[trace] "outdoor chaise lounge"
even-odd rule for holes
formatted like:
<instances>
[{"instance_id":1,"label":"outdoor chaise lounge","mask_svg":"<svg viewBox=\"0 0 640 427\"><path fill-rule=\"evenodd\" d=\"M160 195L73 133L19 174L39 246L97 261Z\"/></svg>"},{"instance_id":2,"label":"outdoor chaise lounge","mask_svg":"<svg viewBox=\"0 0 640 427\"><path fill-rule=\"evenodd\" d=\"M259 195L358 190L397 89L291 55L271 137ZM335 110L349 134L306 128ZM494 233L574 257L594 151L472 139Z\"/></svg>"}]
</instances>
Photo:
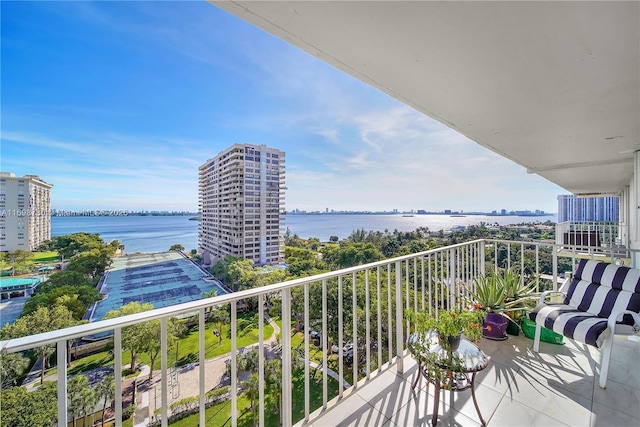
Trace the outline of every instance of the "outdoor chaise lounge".
<instances>
[{"instance_id":1,"label":"outdoor chaise lounge","mask_svg":"<svg viewBox=\"0 0 640 427\"><path fill-rule=\"evenodd\" d=\"M640 331L640 270L591 260L581 260L566 291L547 291L542 293L538 306L530 314L530 319L536 322L536 331L533 350L538 352L541 332L543 326L574 340L602 349L599 383L600 388L606 388L607 377L614 335L638 335ZM556 293L564 294L564 301L560 303L546 302L546 296Z\"/></svg>"}]
</instances>

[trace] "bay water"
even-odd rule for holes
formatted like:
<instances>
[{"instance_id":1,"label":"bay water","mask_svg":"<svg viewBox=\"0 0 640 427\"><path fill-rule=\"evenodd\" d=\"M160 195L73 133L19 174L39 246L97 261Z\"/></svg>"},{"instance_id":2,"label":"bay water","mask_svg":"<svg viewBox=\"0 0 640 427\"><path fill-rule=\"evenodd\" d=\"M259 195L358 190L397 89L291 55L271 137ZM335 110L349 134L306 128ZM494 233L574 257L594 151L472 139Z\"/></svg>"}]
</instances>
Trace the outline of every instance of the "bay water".
<instances>
[{"instance_id":1,"label":"bay water","mask_svg":"<svg viewBox=\"0 0 640 427\"><path fill-rule=\"evenodd\" d=\"M173 244L181 244L186 250L197 249L198 241L198 221L192 220L187 216L55 216L51 218L53 236L65 235L77 232L98 233L107 242L115 239L125 245L125 253L167 251ZM316 237L323 241L328 241L331 235L342 239L348 237L354 230L359 229L378 231L412 231L420 227L428 227L430 231L448 230L457 226L477 225L481 223L504 225L550 221L557 222L557 215L535 217L471 215L465 216L435 215L416 215L412 216L383 214L311 214L303 215L285 215L285 228L302 238Z\"/></svg>"}]
</instances>

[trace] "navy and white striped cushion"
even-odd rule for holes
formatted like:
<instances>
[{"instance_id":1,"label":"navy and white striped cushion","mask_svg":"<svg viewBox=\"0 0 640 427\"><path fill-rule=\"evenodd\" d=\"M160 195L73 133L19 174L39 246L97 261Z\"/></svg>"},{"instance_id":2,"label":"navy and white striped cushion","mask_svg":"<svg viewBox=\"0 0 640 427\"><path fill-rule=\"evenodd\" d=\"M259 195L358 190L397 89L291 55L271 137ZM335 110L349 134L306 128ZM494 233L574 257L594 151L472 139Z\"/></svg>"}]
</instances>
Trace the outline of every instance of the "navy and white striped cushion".
<instances>
[{"instance_id":1,"label":"navy and white striped cushion","mask_svg":"<svg viewBox=\"0 0 640 427\"><path fill-rule=\"evenodd\" d=\"M591 260L581 260L570 285L564 303L585 312L601 317L608 317L612 312L626 309L640 313L640 270L605 263ZM633 325L633 318L626 314L621 323Z\"/></svg>"},{"instance_id":2,"label":"navy and white striped cushion","mask_svg":"<svg viewBox=\"0 0 640 427\"><path fill-rule=\"evenodd\" d=\"M606 337L603 333L607 328L607 319L596 316L579 310L569 305L549 303L540 305L533 310L529 315L531 320L555 332L567 337L599 348Z\"/></svg>"},{"instance_id":3,"label":"navy and white striped cushion","mask_svg":"<svg viewBox=\"0 0 640 427\"><path fill-rule=\"evenodd\" d=\"M563 304L555 304L551 303L539 305L530 314L530 319L556 332L575 340L598 347L611 332L607 330L607 318L613 311L628 310L640 312L640 270L608 264L591 260L581 260L570 285ZM616 331L621 332L634 324L633 319L630 315L625 315L616 327Z\"/></svg>"}]
</instances>

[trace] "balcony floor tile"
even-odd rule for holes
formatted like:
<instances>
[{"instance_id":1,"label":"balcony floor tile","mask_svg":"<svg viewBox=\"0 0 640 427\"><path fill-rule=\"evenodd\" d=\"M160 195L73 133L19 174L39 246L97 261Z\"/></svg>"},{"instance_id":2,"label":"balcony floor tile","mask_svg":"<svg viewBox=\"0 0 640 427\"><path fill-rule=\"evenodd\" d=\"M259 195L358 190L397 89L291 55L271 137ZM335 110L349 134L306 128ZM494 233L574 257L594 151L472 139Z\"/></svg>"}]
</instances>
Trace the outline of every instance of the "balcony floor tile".
<instances>
[{"instance_id":1,"label":"balcony floor tile","mask_svg":"<svg viewBox=\"0 0 640 427\"><path fill-rule=\"evenodd\" d=\"M600 354L599 350L565 339L565 346L542 343L539 354L532 351L533 340L518 335L505 341L481 341L480 346L490 358L489 366L476 376L476 394L482 415L490 426L621 426L640 426L640 372L637 367L640 360L640 341L616 336L606 390L599 389L598 382ZM426 387L423 378L414 391L411 386L416 370L416 362L407 354L403 360L405 372L399 373L395 365L373 375L371 380L360 382L357 389L325 411L316 411L311 417L310 426L430 426L433 412L433 386ZM442 392L437 425L448 426L478 426L480 423L469 390L458 393Z\"/></svg>"}]
</instances>

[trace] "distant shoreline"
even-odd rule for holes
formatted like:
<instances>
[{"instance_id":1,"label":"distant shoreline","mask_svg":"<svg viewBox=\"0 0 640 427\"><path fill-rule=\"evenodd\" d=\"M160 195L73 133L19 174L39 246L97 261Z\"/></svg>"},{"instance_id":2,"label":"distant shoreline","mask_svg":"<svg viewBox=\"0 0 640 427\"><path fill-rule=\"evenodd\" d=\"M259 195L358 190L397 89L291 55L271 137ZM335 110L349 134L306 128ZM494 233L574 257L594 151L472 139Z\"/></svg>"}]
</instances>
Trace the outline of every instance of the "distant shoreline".
<instances>
[{"instance_id":1,"label":"distant shoreline","mask_svg":"<svg viewBox=\"0 0 640 427\"><path fill-rule=\"evenodd\" d=\"M509 217L513 216L524 217L535 217L554 216L555 213L508 213L504 214L477 212L453 213L435 212L420 213L412 212L379 212L365 211L361 212L357 211L350 211L346 212L286 212L286 215L408 215L421 216L425 215L458 216L480 216L503 217Z\"/></svg>"},{"instance_id":2,"label":"distant shoreline","mask_svg":"<svg viewBox=\"0 0 640 427\"><path fill-rule=\"evenodd\" d=\"M438 215L461 216L479 216L502 217L514 216L523 217L537 217L554 216L556 213L516 212L499 213L485 212L393 212L383 211L345 211L319 212L285 212L284 215ZM152 216L156 217L173 216L188 216L195 220L200 218L200 214L196 212L132 212L125 210L93 210L71 211L58 210L60 211L50 213L52 217L103 217L126 216Z\"/></svg>"}]
</instances>

